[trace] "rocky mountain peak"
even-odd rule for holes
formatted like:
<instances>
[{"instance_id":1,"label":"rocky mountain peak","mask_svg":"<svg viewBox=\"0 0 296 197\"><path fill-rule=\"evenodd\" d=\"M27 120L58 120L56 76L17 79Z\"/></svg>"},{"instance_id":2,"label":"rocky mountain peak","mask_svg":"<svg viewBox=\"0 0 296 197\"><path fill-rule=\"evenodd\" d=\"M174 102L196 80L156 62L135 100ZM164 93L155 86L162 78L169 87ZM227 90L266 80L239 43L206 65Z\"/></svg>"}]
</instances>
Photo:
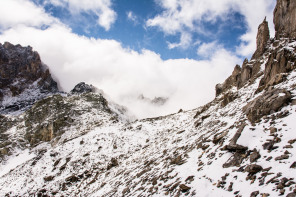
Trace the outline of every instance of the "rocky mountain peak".
<instances>
[{"instance_id":1,"label":"rocky mountain peak","mask_svg":"<svg viewBox=\"0 0 296 197\"><path fill-rule=\"evenodd\" d=\"M164 97L154 97L154 99L151 99L146 97L142 94L138 96L138 100L146 102L157 106L161 106L165 104L166 104L166 103L169 99L170 98Z\"/></svg>"},{"instance_id":2,"label":"rocky mountain peak","mask_svg":"<svg viewBox=\"0 0 296 197\"><path fill-rule=\"evenodd\" d=\"M39 96L35 94L37 90L39 95L57 92L58 88L57 83L53 79L46 65L43 64L38 53L32 50L32 47L23 47L20 45L14 45L6 41L3 45L0 42L0 105L0 109L9 108L12 106L16 109L22 108L23 105L28 105L24 103L32 103L36 99L30 98L32 96L37 97ZM6 103L6 100L9 100L9 103Z\"/></svg>"},{"instance_id":3,"label":"rocky mountain peak","mask_svg":"<svg viewBox=\"0 0 296 197\"><path fill-rule=\"evenodd\" d=\"M258 30L256 42L257 44L257 48L255 53L253 54L252 59L257 58L263 54L266 49L268 40L270 39L270 35L269 31L268 22L266 20L266 16L264 20L260 25L259 24Z\"/></svg>"},{"instance_id":4,"label":"rocky mountain peak","mask_svg":"<svg viewBox=\"0 0 296 197\"><path fill-rule=\"evenodd\" d=\"M95 92L96 90L96 89L93 85L89 85L84 82L81 82L77 84L71 91L72 94L80 94L84 93Z\"/></svg>"},{"instance_id":5,"label":"rocky mountain peak","mask_svg":"<svg viewBox=\"0 0 296 197\"><path fill-rule=\"evenodd\" d=\"M284 38L289 38L296 39L296 1L294 0L277 0L277 2L276 6L274 10L274 24L276 33L275 37L277 38L275 39Z\"/></svg>"},{"instance_id":6,"label":"rocky mountain peak","mask_svg":"<svg viewBox=\"0 0 296 197\"><path fill-rule=\"evenodd\" d=\"M257 48L250 61L245 59L241 67L236 65L230 77L229 77L221 84L216 84L216 96L220 96L224 92L224 96L233 88L239 89L246 85L254 82L259 76L263 75L263 76L260 82L256 93L282 82L287 78L285 73L290 72L295 68L295 58L293 50L289 50L285 45L289 45L294 46L293 41L287 39L287 38L296 39L296 1L286 0L277 0L277 4L274 10L274 20L276 35L274 39L270 38L268 23L265 18L258 28L257 39ZM264 58L266 62L264 72L262 72L261 66ZM286 38L286 40L281 40L281 38Z\"/></svg>"}]
</instances>

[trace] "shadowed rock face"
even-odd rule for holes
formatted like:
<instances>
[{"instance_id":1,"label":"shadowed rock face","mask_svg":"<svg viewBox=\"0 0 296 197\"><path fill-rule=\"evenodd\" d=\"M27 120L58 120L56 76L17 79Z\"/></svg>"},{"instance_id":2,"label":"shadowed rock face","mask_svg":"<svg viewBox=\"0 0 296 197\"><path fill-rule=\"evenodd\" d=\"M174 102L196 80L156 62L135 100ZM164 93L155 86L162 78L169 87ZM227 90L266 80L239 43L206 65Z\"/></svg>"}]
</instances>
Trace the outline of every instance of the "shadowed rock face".
<instances>
[{"instance_id":1,"label":"shadowed rock face","mask_svg":"<svg viewBox=\"0 0 296 197\"><path fill-rule=\"evenodd\" d=\"M58 91L57 83L53 80L49 71L46 67L41 61L40 57L38 53L32 50L31 46L25 47L20 46L22 45L13 45L10 43L6 42L2 45L0 42L0 104L2 104L3 98L6 96L10 97L14 97L18 96L24 92L33 92L33 90L38 90L39 94L44 94L53 93ZM21 108L22 105L26 105L26 103L30 103L28 96L24 96L25 103L19 102L17 109ZM9 104L14 105L14 102Z\"/></svg>"},{"instance_id":2,"label":"shadowed rock face","mask_svg":"<svg viewBox=\"0 0 296 197\"><path fill-rule=\"evenodd\" d=\"M277 39L282 38L282 37L296 39L296 1L294 0L277 0L276 9L275 7L274 14L274 23L275 27L276 35L275 35Z\"/></svg>"},{"instance_id":3,"label":"shadowed rock face","mask_svg":"<svg viewBox=\"0 0 296 197\"><path fill-rule=\"evenodd\" d=\"M3 89L9 88L13 96L19 95L25 88L38 80L37 84L42 90L46 91L55 92L58 90L57 83L53 80L49 71L42 63L40 57L38 53L32 50L31 46L25 47L18 45L13 45L5 41L4 45L0 44L0 88Z\"/></svg>"},{"instance_id":4,"label":"shadowed rock face","mask_svg":"<svg viewBox=\"0 0 296 197\"><path fill-rule=\"evenodd\" d=\"M81 82L75 86L71 92L73 94L80 94L84 93L95 92L95 87L91 85L89 85L84 82Z\"/></svg>"}]
</instances>

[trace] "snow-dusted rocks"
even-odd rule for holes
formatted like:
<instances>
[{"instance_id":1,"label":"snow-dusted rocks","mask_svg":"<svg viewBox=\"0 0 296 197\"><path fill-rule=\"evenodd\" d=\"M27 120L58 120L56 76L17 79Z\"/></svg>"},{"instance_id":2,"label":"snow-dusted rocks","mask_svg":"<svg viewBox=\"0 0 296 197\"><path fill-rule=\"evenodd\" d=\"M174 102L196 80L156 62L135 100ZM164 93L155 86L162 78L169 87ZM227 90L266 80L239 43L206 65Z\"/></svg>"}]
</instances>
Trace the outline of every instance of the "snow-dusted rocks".
<instances>
[{"instance_id":1,"label":"snow-dusted rocks","mask_svg":"<svg viewBox=\"0 0 296 197\"><path fill-rule=\"evenodd\" d=\"M0 42L0 113L5 113L15 111L23 111L29 108L35 102L40 99L45 97L58 91L57 83L53 80L49 71L45 65L41 61L40 57L38 53L32 50L31 46L25 47L18 45L13 45L6 41L3 45Z\"/></svg>"},{"instance_id":2,"label":"snow-dusted rocks","mask_svg":"<svg viewBox=\"0 0 296 197\"><path fill-rule=\"evenodd\" d=\"M288 105L291 101L292 96L291 93L285 90L281 89L275 89L268 91L264 92L261 96L259 96L251 102L250 102L243 108L244 114L245 112L250 122L254 123L258 121L264 116L269 115L280 110L282 108Z\"/></svg>"},{"instance_id":3,"label":"snow-dusted rocks","mask_svg":"<svg viewBox=\"0 0 296 197\"><path fill-rule=\"evenodd\" d=\"M81 82L77 84L71 91L72 94L80 94L84 93L95 92L96 88L94 86L86 84L85 82Z\"/></svg>"}]
</instances>

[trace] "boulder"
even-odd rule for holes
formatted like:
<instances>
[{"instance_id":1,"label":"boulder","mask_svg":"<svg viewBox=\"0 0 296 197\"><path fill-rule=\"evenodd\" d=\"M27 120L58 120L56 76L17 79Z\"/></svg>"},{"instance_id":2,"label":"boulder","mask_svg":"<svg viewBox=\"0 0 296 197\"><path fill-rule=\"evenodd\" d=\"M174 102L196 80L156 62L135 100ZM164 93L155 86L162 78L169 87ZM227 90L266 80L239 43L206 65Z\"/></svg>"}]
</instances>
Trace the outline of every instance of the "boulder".
<instances>
[{"instance_id":1,"label":"boulder","mask_svg":"<svg viewBox=\"0 0 296 197\"><path fill-rule=\"evenodd\" d=\"M258 152L255 148L253 152L250 156L250 162L252 163L257 161L261 156L259 152Z\"/></svg>"},{"instance_id":2,"label":"boulder","mask_svg":"<svg viewBox=\"0 0 296 197\"><path fill-rule=\"evenodd\" d=\"M245 169L244 171L249 173L254 174L259 172L263 169L262 166L255 164L250 164L252 165L248 165Z\"/></svg>"},{"instance_id":3,"label":"boulder","mask_svg":"<svg viewBox=\"0 0 296 197\"><path fill-rule=\"evenodd\" d=\"M296 197L296 193L293 192L288 194L287 195L286 197Z\"/></svg>"},{"instance_id":4,"label":"boulder","mask_svg":"<svg viewBox=\"0 0 296 197\"><path fill-rule=\"evenodd\" d=\"M295 169L296 169L296 162L295 162L289 167Z\"/></svg>"},{"instance_id":5,"label":"boulder","mask_svg":"<svg viewBox=\"0 0 296 197\"><path fill-rule=\"evenodd\" d=\"M257 197L258 196L260 192L259 191L255 191L251 193L250 196L251 197Z\"/></svg>"},{"instance_id":6,"label":"boulder","mask_svg":"<svg viewBox=\"0 0 296 197\"><path fill-rule=\"evenodd\" d=\"M243 145L233 144L229 144L231 145L227 145L222 148L222 150L226 150L230 152L237 152L242 153L246 151L247 149L248 151L248 147L242 146Z\"/></svg>"},{"instance_id":7,"label":"boulder","mask_svg":"<svg viewBox=\"0 0 296 197\"><path fill-rule=\"evenodd\" d=\"M192 188L185 185L186 184L182 184L178 187L180 187L180 191L184 193L190 190Z\"/></svg>"},{"instance_id":8,"label":"boulder","mask_svg":"<svg viewBox=\"0 0 296 197\"><path fill-rule=\"evenodd\" d=\"M269 115L280 110L281 108L285 106L290 102L292 97L291 93L285 90L281 89L272 89L274 90L267 91L263 94L252 101L245 106L244 105L243 110L250 122L254 123L259 121L263 116Z\"/></svg>"}]
</instances>

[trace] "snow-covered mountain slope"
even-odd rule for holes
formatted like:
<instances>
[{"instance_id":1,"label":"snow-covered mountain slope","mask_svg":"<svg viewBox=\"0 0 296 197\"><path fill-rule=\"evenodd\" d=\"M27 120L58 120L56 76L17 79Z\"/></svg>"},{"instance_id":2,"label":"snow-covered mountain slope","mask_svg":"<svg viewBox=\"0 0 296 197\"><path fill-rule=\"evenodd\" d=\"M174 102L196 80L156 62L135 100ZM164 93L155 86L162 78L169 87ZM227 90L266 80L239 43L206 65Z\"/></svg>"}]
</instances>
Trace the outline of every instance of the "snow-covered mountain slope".
<instances>
[{"instance_id":1,"label":"snow-covered mountain slope","mask_svg":"<svg viewBox=\"0 0 296 197\"><path fill-rule=\"evenodd\" d=\"M130 120L125 108L108 101L101 93L92 92L93 87L82 83L70 94L56 94L38 101L32 107L22 114L6 114L0 116L0 160L0 196L156 196L225 196L252 196L279 196L296 197L296 89L296 28L276 24L276 39L270 39L266 20L258 28L257 49L251 61L245 60L242 66L236 66L231 76L224 83L216 85L216 98L206 105L195 109L165 116L140 120ZM286 21L294 24L296 5L293 1L277 0L274 23Z\"/></svg>"},{"instance_id":2,"label":"snow-covered mountain slope","mask_svg":"<svg viewBox=\"0 0 296 197\"><path fill-rule=\"evenodd\" d=\"M272 43L261 59L251 60L249 65L261 61L260 76L250 80L240 89L233 87L215 98L212 102L199 108L162 117L140 120L132 122L125 120L111 110L107 101L99 94L94 93L66 96L56 95L40 101L34 105L32 109L20 116L4 116L11 121L16 121L4 133L12 143L10 155L3 157L0 177L0 195L19 196L169 196L256 196L257 192L263 196L276 196L295 192L296 163L295 150L296 137L295 128L296 110L295 101L296 73L295 69L286 74L285 80L275 85L269 86L258 92L259 83L265 76L264 71L273 51L289 50L295 57L296 42L282 39L276 48ZM247 110L245 106L254 107L257 114L247 116ZM263 105L258 106L250 104L258 102L262 98L269 102L267 106ZM265 114L265 110L257 111L262 106L272 110Z\"/></svg>"}]
</instances>

